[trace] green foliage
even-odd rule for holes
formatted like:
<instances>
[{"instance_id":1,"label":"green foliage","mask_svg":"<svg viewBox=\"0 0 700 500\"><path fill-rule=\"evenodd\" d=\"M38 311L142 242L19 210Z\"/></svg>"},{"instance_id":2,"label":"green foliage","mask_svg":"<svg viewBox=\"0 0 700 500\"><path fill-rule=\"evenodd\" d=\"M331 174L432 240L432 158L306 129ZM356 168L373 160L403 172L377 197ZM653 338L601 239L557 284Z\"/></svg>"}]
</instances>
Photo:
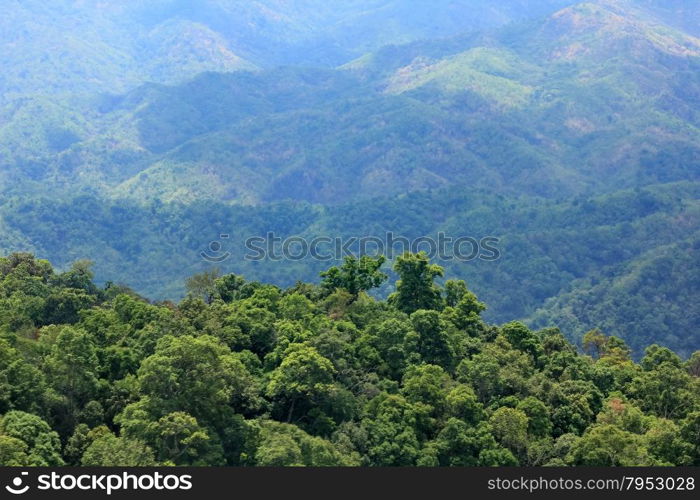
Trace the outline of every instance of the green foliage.
<instances>
[{"instance_id":1,"label":"green foliage","mask_svg":"<svg viewBox=\"0 0 700 500\"><path fill-rule=\"evenodd\" d=\"M13 437L2 435L0 438L0 462L3 466L14 467L21 467L33 465L32 461L27 453L27 445L22 441Z\"/></svg>"},{"instance_id":2,"label":"green foliage","mask_svg":"<svg viewBox=\"0 0 700 500\"><path fill-rule=\"evenodd\" d=\"M206 271L188 278L186 285L188 293L196 297L203 298L208 304L212 301L218 287L217 285L217 281L220 277L218 269L215 269L210 271Z\"/></svg>"},{"instance_id":3,"label":"green foliage","mask_svg":"<svg viewBox=\"0 0 700 500\"><path fill-rule=\"evenodd\" d=\"M568 460L574 465L591 466L591 465L612 467L617 466L645 466L654 465L653 459L649 456L642 437L625 431L611 425L593 426L575 443L570 452Z\"/></svg>"},{"instance_id":4,"label":"green foliage","mask_svg":"<svg viewBox=\"0 0 700 500\"><path fill-rule=\"evenodd\" d=\"M451 367L453 362L454 352L450 344L446 330L440 319L439 314L435 311L419 310L411 315L411 323L415 332L406 336L406 350L414 356L417 355L414 361L423 361L427 363L433 363L440 366ZM409 354L409 359L414 360Z\"/></svg>"},{"instance_id":5,"label":"green foliage","mask_svg":"<svg viewBox=\"0 0 700 500\"><path fill-rule=\"evenodd\" d=\"M286 351L280 365L271 373L267 393L274 402L277 409L277 415L280 420L290 423L299 419L301 415L305 415L314 407L324 408L331 400L335 388L333 383L336 370L331 362L319 354L317 350L312 347L301 344L292 344Z\"/></svg>"},{"instance_id":6,"label":"green foliage","mask_svg":"<svg viewBox=\"0 0 700 500\"><path fill-rule=\"evenodd\" d=\"M209 431L201 427L195 418L183 412L173 412L150 424L146 429L144 438L149 442L153 442L158 462L171 463L177 465L222 465L226 463L218 442L213 441Z\"/></svg>"},{"instance_id":7,"label":"green foliage","mask_svg":"<svg viewBox=\"0 0 700 500\"><path fill-rule=\"evenodd\" d=\"M516 409L505 407L501 407L494 412L489 419L489 423L492 429L493 434L502 446L508 449L516 456L522 456L527 448L528 444L528 437L527 433L529 424L529 419L523 411Z\"/></svg>"},{"instance_id":8,"label":"green foliage","mask_svg":"<svg viewBox=\"0 0 700 500\"><path fill-rule=\"evenodd\" d=\"M518 463L517 459L506 449L498 445L489 426L483 423L473 427L457 419L450 419L441 431L433 446L426 446L426 453L421 460L421 465L444 466L512 466Z\"/></svg>"},{"instance_id":9,"label":"green foliage","mask_svg":"<svg viewBox=\"0 0 700 500\"><path fill-rule=\"evenodd\" d=\"M415 254L407 253L397 258L393 268L400 278L396 285L397 291L389 297L389 302L403 312L410 314L422 309L428 310L439 309L443 303L439 288L434 283L435 278L444 276L444 269L437 265L429 263L427 255L423 253Z\"/></svg>"},{"instance_id":10,"label":"green foliage","mask_svg":"<svg viewBox=\"0 0 700 500\"><path fill-rule=\"evenodd\" d=\"M0 421L0 435L5 438L2 444L7 457L11 461L25 461L29 462L21 465L44 466L60 466L64 464L61 454L61 445L58 434L43 420L37 416L19 411L12 411L5 414Z\"/></svg>"},{"instance_id":11,"label":"green foliage","mask_svg":"<svg viewBox=\"0 0 700 500\"><path fill-rule=\"evenodd\" d=\"M389 277L379 270L386 260L384 256L374 258L367 256L362 256L360 259L350 256L345 258L343 265L340 267L333 267L328 270L321 273L322 281L321 286L330 292L340 289L344 289L354 297L357 297L360 292L366 291L378 287Z\"/></svg>"},{"instance_id":12,"label":"green foliage","mask_svg":"<svg viewBox=\"0 0 700 500\"><path fill-rule=\"evenodd\" d=\"M0 259L3 293L21 290L28 300L79 288L91 299L67 324L32 326L43 310L20 310L0 333L0 464L16 466L44 465L125 466L330 466L695 465L699 464L700 385L694 356L685 361L670 350L653 344L638 364L631 359L628 346L618 338L594 332L586 336L585 347L592 355L579 354L558 329L533 331L519 321L491 327L479 317L486 306L460 281L434 282L435 268L421 255L403 255L401 294L414 290L434 307L407 313L398 307L400 300L380 301L360 291L354 298L344 286L331 292L302 282L284 290L229 274L207 281L210 300L191 296L178 303L151 304L129 293L110 294L95 285L80 263L66 274L55 274L49 264L23 254Z\"/></svg>"},{"instance_id":13,"label":"green foliage","mask_svg":"<svg viewBox=\"0 0 700 500\"><path fill-rule=\"evenodd\" d=\"M82 456L81 465L85 466L114 467L143 467L156 465L152 451L141 442L116 436L105 427L98 427L89 432L88 438L91 442Z\"/></svg>"},{"instance_id":14,"label":"green foliage","mask_svg":"<svg viewBox=\"0 0 700 500\"><path fill-rule=\"evenodd\" d=\"M77 412L95 397L99 388L98 369L98 360L96 348L91 337L85 332L66 327L58 334L44 363L49 383L57 393L63 395L62 407L66 413L65 419L69 422L77 418Z\"/></svg>"},{"instance_id":15,"label":"green foliage","mask_svg":"<svg viewBox=\"0 0 700 500\"><path fill-rule=\"evenodd\" d=\"M202 422L215 427L224 426L228 415L225 410L231 405L230 409L239 412L245 412L255 406L257 397L255 385L251 376L239 358L233 355L229 349L211 336L201 335L196 337L190 336L173 337L168 335L160 340L153 355L143 360L138 372L139 389L143 397L141 401L153 417L159 418L175 411L185 411Z\"/></svg>"},{"instance_id":16,"label":"green foliage","mask_svg":"<svg viewBox=\"0 0 700 500\"><path fill-rule=\"evenodd\" d=\"M542 348L539 341L531 331L523 324L519 322L513 322L507 324L502 327L503 336L517 349L530 354L535 362L541 354Z\"/></svg>"},{"instance_id":17,"label":"green foliage","mask_svg":"<svg viewBox=\"0 0 700 500\"><path fill-rule=\"evenodd\" d=\"M337 448L333 443L318 437L311 436L300 429L292 425L271 421L265 421L261 423L258 437L259 443L255 456L255 465L269 467L288 467L292 466L323 467L355 466L359 464L359 456L355 453L347 455Z\"/></svg>"}]
</instances>

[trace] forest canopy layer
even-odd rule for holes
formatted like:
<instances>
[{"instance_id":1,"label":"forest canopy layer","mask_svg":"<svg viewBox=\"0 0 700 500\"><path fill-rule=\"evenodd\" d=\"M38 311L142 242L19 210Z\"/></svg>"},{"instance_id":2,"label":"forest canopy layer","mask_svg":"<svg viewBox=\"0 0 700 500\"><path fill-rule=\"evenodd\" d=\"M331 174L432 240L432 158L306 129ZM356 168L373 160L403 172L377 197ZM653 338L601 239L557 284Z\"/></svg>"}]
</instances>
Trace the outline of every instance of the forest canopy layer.
<instances>
[{"instance_id":1,"label":"forest canopy layer","mask_svg":"<svg viewBox=\"0 0 700 500\"><path fill-rule=\"evenodd\" d=\"M66 272L56 272L48 262L26 254L12 254L0 261L0 464L17 466L98 465L398 466L593 465L605 466L700 465L700 351L685 360L666 348L651 344L638 364L634 362L624 341L595 329L585 335L581 353L555 328L533 331L520 322L489 326L480 316L486 307L462 281L448 280L440 287L435 280L445 272L422 254L406 253L393 264L399 280L387 301L374 300L366 292L386 280L383 257L348 258L342 265L323 272L320 286L301 283L286 289L212 271L188 279L189 296L178 304L148 302L126 287L109 283L104 288L93 284L89 261L78 261Z\"/></svg>"}]
</instances>

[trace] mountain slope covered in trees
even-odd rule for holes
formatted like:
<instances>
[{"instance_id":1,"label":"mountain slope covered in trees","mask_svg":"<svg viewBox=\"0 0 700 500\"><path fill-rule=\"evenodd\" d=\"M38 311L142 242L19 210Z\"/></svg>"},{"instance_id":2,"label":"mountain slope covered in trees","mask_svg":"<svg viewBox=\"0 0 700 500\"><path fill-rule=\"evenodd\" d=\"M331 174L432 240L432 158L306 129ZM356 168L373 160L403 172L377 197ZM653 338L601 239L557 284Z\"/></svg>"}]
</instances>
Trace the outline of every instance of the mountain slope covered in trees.
<instances>
[{"instance_id":1,"label":"mountain slope covered in trees","mask_svg":"<svg viewBox=\"0 0 700 500\"><path fill-rule=\"evenodd\" d=\"M444 272L421 255L405 254L393 266L400 279L388 301L376 301L364 293L386 279L380 259L349 260L325 273L320 287L300 283L287 290L234 276L197 275L188 280L189 297L179 303L148 303L123 286L96 287L86 262L76 262L68 272L56 273L49 263L24 253L0 258L0 452L1 466L91 465L96 466L197 465L300 466L394 466L595 465L599 466L700 465L697 436L700 422L700 351L685 361L666 348L650 345L638 365L629 359L630 349L619 339L594 330L585 336L585 355L576 351L556 328L533 331L515 321L496 328L480 319L484 306L462 281L450 280L438 287L433 280Z\"/></svg>"},{"instance_id":2,"label":"mountain slope covered in trees","mask_svg":"<svg viewBox=\"0 0 700 500\"><path fill-rule=\"evenodd\" d=\"M285 68L254 73L204 74L179 86L144 85L124 95L62 100L33 98L16 101L2 109L1 155L8 171L6 189L29 193L49 186L53 196L77 190L109 197L185 202L205 198L251 204L291 199L323 203L458 185L483 187L498 192L556 197L685 180L698 180L700 148L700 39L663 23L636 2L576 4L540 21L496 31L386 48L336 70Z\"/></svg>"},{"instance_id":3,"label":"mountain slope covered in trees","mask_svg":"<svg viewBox=\"0 0 700 500\"><path fill-rule=\"evenodd\" d=\"M253 254L243 243L250 237L266 237L270 231L278 238L335 236L348 240L353 237L372 236L384 239L387 231L412 240L428 235L436 240L440 232L454 239L464 236L480 239L491 236L498 238L499 260L443 261L450 274L464 279L490 305L484 317L499 324L513 319L529 319L539 326L559 325L575 341L596 326L627 341L638 357L649 343L657 342L687 356L698 347L700 312L697 291L698 274L697 241L700 228L699 184L681 183L618 192L608 195L557 201L529 197L513 198L482 191L453 190L415 193L398 199L391 197L327 207L287 202L251 207L210 202L137 205L130 201L109 202L93 197L81 197L61 202L41 198L31 201L13 200L0 207L0 249L26 248L40 255L56 256L55 263L64 269L80 257L92 259L101 282L108 280L127 283L151 297L176 299L183 296L186 276L217 266L222 272L243 274L253 279L291 287L299 279L314 283L327 263L308 256L300 261L249 260ZM215 239L225 245L217 255L229 252L229 258L217 264L206 263L200 254ZM379 296L387 296L392 290L390 282L379 289ZM229 234L229 240L219 240L221 234Z\"/></svg>"},{"instance_id":4,"label":"mountain slope covered in trees","mask_svg":"<svg viewBox=\"0 0 700 500\"><path fill-rule=\"evenodd\" d=\"M274 0L249 1L245 0L154 0L147 3L55 0L48 4L34 0L9 0L3 3L3 15L0 21L0 64L5 68L0 78L0 100L35 94L74 93L78 91L121 92L147 81L166 82L184 81L202 71L229 71L294 64L336 66L389 43L404 43L418 39L445 36L476 28L491 27L548 14L572 2L568 0L538 0L536 7L523 0L503 0L497 4L483 0L436 0L431 2L366 0L297 0L293 2Z\"/></svg>"},{"instance_id":5,"label":"mountain slope covered in trees","mask_svg":"<svg viewBox=\"0 0 700 500\"><path fill-rule=\"evenodd\" d=\"M5 69L0 79L0 251L31 251L65 269L78 258L93 259L98 282L125 282L154 299L181 299L186 276L208 269L199 254L223 233L232 256L220 268L287 288L298 279L316 282L325 262L247 262L243 257L245 239L272 231L278 236L382 236L389 231L410 238L437 235L500 238L501 257L497 262L442 263L452 275L462 278L490 305L483 317L497 324L519 318L535 329L558 324L574 343L595 326L626 341L638 359L647 345L658 342L686 357L699 347L698 242L698 185L700 170L700 76L699 3L690 0L548 1L446 1L430 2L359 0L345 2L208 0L204 2L161 0L148 3L10 1L0 22L0 62ZM380 298L394 292L391 280L374 292Z\"/></svg>"}]
</instances>

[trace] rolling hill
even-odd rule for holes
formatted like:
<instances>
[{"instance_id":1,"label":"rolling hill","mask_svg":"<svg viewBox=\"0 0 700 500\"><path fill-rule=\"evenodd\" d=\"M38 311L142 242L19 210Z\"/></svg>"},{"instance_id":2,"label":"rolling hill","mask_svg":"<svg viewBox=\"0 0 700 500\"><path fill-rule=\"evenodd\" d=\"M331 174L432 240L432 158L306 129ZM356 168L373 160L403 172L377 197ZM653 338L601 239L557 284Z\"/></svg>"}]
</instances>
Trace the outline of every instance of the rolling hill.
<instances>
[{"instance_id":1,"label":"rolling hill","mask_svg":"<svg viewBox=\"0 0 700 500\"><path fill-rule=\"evenodd\" d=\"M700 143L700 39L659 22L655 14L616 3L576 4L539 21L489 33L384 49L337 69L283 68L254 72L206 73L177 86L146 84L126 94L67 100L28 98L5 107L0 132L2 151L17 189L30 190L50 183L52 191L97 193L105 197L186 202L201 198L252 204L291 199L327 203L457 185L480 187L511 195L521 193L549 197L587 194L666 182L698 179Z\"/></svg>"},{"instance_id":2,"label":"rolling hill","mask_svg":"<svg viewBox=\"0 0 700 500\"><path fill-rule=\"evenodd\" d=\"M3 15L0 19L0 63L4 69L0 79L0 101L37 94L48 95L82 92L125 92L147 81L166 83L182 82L203 71L226 72L292 64L336 66L390 43L404 43L418 39L455 34L462 31L503 25L511 22L547 14L571 2L566 0L538 0L536 8L523 0L503 0L496 5L486 0L440 0L431 2L366 0L339 1L299 0L292 2L277 0L248 1L244 0L156 0L148 2L105 2L97 0L55 0L48 4L34 0L9 0L3 3Z\"/></svg>"}]
</instances>

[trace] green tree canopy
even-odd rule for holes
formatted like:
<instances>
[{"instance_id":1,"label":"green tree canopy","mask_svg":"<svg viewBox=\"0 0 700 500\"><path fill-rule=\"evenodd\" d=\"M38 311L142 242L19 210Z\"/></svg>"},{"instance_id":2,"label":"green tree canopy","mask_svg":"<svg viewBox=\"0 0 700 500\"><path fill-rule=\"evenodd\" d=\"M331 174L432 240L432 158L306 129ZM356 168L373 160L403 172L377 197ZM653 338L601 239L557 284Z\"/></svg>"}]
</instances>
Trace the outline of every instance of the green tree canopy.
<instances>
[{"instance_id":1,"label":"green tree canopy","mask_svg":"<svg viewBox=\"0 0 700 500\"><path fill-rule=\"evenodd\" d=\"M440 309L443 301L439 287L434 282L435 278L444 276L444 268L431 263L424 252L416 254L407 253L397 258L393 269L400 277L396 284L396 292L389 297L389 302L404 313L411 314L421 309L430 310Z\"/></svg>"}]
</instances>

